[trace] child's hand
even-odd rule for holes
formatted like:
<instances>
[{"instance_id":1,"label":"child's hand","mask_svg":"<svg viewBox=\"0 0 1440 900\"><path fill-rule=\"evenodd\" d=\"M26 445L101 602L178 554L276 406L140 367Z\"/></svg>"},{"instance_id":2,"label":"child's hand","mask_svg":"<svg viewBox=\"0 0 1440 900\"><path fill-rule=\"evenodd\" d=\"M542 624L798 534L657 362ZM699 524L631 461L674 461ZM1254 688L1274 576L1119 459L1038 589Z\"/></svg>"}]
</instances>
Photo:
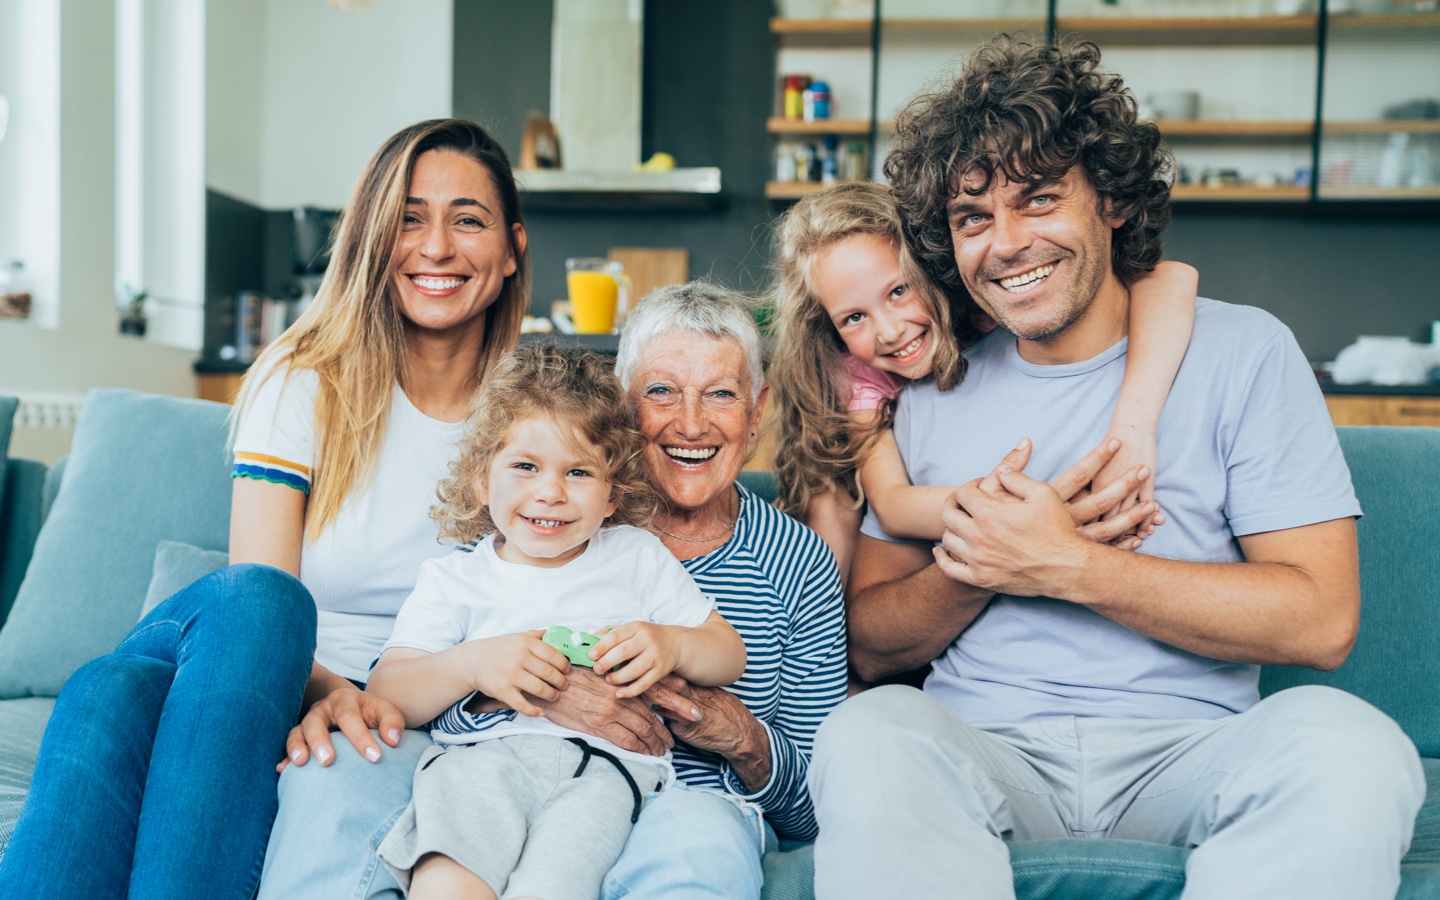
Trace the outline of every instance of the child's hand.
<instances>
[{"instance_id":1,"label":"child's hand","mask_svg":"<svg viewBox=\"0 0 1440 900\"><path fill-rule=\"evenodd\" d=\"M530 700L529 695L545 700L555 700L568 683L566 676L570 663L563 654L541 640L544 629L470 642L462 646L473 647L472 688L524 715L538 717L544 712Z\"/></svg>"},{"instance_id":2,"label":"child's hand","mask_svg":"<svg viewBox=\"0 0 1440 900\"><path fill-rule=\"evenodd\" d=\"M637 697L659 680L669 674L679 665L678 642L671 639L670 628L639 620L606 630L601 641L590 649L589 656L596 661L595 669L612 685L625 685L615 692L618 698Z\"/></svg>"},{"instance_id":3,"label":"child's hand","mask_svg":"<svg viewBox=\"0 0 1440 900\"><path fill-rule=\"evenodd\" d=\"M1143 465L1152 475L1142 480L1137 490L1133 491L1103 515L1102 519L1112 518L1139 504L1154 500L1154 473L1158 454L1154 434L1137 430L1120 436L1122 446L1094 478L1092 490L1097 493L1121 478L1129 471ZM1158 516L1153 516L1140 524L1133 534L1142 539L1151 535L1163 520Z\"/></svg>"}]
</instances>

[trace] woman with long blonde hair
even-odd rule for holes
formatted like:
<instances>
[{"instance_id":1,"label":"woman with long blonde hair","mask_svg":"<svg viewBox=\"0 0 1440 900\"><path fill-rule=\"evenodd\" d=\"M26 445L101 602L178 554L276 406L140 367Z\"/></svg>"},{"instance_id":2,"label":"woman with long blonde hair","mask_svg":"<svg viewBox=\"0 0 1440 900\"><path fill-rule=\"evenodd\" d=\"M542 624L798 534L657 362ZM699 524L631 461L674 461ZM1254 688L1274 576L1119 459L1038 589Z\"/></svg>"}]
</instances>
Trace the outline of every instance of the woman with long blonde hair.
<instances>
[{"instance_id":1,"label":"woman with long blonde hair","mask_svg":"<svg viewBox=\"0 0 1440 900\"><path fill-rule=\"evenodd\" d=\"M198 581L149 613L114 652L77 672L55 705L28 800L0 870L6 895L46 897L205 896L243 900L254 895L276 808L276 764L335 761L338 728L348 743L338 751L377 762L383 744L412 763L428 739L405 731L399 710L360 689L422 562L445 552L428 514L437 482L446 474L471 396L495 362L515 345L530 297L526 238L511 168L500 145L474 123L451 119L420 122L393 135L369 162L342 216L329 267L313 306L250 368L235 411L230 567Z\"/></svg>"},{"instance_id":2,"label":"woman with long blonde hair","mask_svg":"<svg viewBox=\"0 0 1440 900\"><path fill-rule=\"evenodd\" d=\"M899 538L939 539L941 506L954 487L911 485L889 427L898 393L912 380L933 379L941 390L953 389L965 376L964 347L995 326L967 296L949 297L923 275L907 247L899 211L887 187L871 183L846 183L804 198L787 214L779 228L775 263L778 328L770 380L776 399L778 430L776 456L780 485L779 507L817 531L832 549L845 577L857 539L863 504L869 503L886 533ZM1154 472L1156 423L1189 342L1198 277L1192 266L1164 261L1133 283L1132 341L1125 379L1111 422L1111 435L1124 438L1119 447L1096 450L1105 457L1095 484L1117 498L1111 517L1092 534L1133 550L1162 519L1150 498L1151 481L1138 473Z\"/></svg>"}]
</instances>

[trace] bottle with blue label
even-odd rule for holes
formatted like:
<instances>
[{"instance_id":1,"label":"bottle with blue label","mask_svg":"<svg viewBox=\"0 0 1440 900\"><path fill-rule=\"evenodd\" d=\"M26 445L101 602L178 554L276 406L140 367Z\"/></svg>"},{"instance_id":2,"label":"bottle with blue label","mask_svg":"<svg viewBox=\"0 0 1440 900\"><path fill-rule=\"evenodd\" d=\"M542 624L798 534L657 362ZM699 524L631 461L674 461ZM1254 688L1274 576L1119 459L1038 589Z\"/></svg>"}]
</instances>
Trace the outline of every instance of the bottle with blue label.
<instances>
[{"instance_id":1,"label":"bottle with blue label","mask_svg":"<svg viewBox=\"0 0 1440 900\"><path fill-rule=\"evenodd\" d=\"M831 94L827 83L822 81L813 81L805 90L803 94L803 117L805 121L810 122L831 118Z\"/></svg>"}]
</instances>

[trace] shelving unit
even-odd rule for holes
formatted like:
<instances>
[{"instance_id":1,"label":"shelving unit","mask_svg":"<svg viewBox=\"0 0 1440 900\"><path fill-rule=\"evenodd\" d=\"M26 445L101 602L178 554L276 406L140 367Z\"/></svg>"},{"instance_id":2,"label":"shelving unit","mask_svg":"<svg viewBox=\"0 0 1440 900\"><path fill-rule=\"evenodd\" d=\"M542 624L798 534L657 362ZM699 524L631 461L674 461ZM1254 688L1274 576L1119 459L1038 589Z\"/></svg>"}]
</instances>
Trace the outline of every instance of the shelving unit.
<instances>
[{"instance_id":1,"label":"shelving unit","mask_svg":"<svg viewBox=\"0 0 1440 900\"><path fill-rule=\"evenodd\" d=\"M1412 97L1440 97L1440 13L1324 13L1289 15L1094 15L1084 0L1053 0L1050 19L1040 15L941 18L903 15L903 0L884 0L882 19L771 19L771 32L781 53L802 47L814 61L818 47L833 48L844 57L834 70L859 74L857 51L870 48L868 98L881 114L872 129L868 117L802 124L771 118L765 128L772 136L871 136L873 166L894 123L884 117L898 108L896 93L910 96L925 83L917 62L883 85L881 58L944 50L951 65L971 47L1000 32L1072 35L1097 42L1133 86L1128 67L1147 68L1158 89L1187 84L1171 63L1190 54L1191 84L1204 89L1200 119L1154 121L1197 183L1207 170L1239 168L1250 183L1212 188L1199 183L1176 184L1173 196L1177 202L1310 205L1331 201L1440 202L1440 118L1383 119L1382 109ZM1408 72L1422 70L1411 94L1380 103L1358 86L1382 77L1352 62L1361 56L1393 71L1406 51L1420 56L1388 81L1409 83ZM765 195L775 201L792 200L820 189L816 184L769 182ZM1197 51L1213 47L1223 69L1215 82L1195 74ZM1407 167L1397 183L1393 158L1404 150ZM817 62L815 75L835 83L833 72ZM1433 174L1420 173L1427 152L1433 160ZM1349 78L1327 86L1343 65ZM860 104L852 102L841 109L852 116ZM892 95L888 106L878 101L886 90ZM1389 170L1379 161L1388 150Z\"/></svg>"}]
</instances>

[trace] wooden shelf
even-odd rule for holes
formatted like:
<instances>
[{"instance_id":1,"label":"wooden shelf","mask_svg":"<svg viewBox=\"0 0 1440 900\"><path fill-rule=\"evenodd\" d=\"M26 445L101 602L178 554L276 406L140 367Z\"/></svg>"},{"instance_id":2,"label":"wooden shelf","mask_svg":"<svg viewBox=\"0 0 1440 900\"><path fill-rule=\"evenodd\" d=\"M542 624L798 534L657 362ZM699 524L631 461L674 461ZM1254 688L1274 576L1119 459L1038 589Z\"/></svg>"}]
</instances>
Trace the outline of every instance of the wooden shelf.
<instances>
[{"instance_id":1,"label":"wooden shelf","mask_svg":"<svg viewBox=\"0 0 1440 900\"><path fill-rule=\"evenodd\" d=\"M789 135L868 135L870 130L870 121L863 119L827 119L810 122L779 117L770 117L767 121L767 131L772 134Z\"/></svg>"},{"instance_id":2,"label":"wooden shelf","mask_svg":"<svg viewBox=\"0 0 1440 900\"><path fill-rule=\"evenodd\" d=\"M1202 185L1175 185L1172 189L1172 199L1180 201L1229 202L1303 202L1309 199L1310 192L1308 187L1281 186L1265 187L1249 185L1240 185L1220 187L1209 187Z\"/></svg>"},{"instance_id":3,"label":"wooden shelf","mask_svg":"<svg viewBox=\"0 0 1440 900\"><path fill-rule=\"evenodd\" d=\"M871 39L872 21L868 19L799 19L777 17L770 19L770 31L777 40L789 46L825 46L830 47L853 46L869 46Z\"/></svg>"},{"instance_id":4,"label":"wooden shelf","mask_svg":"<svg viewBox=\"0 0 1440 900\"><path fill-rule=\"evenodd\" d=\"M1057 20L1057 35L1077 34L1105 45L1205 45L1224 44L1235 45L1310 44L1316 41L1318 24L1316 15L1288 16L1229 16L1195 17L1138 16L1062 17Z\"/></svg>"},{"instance_id":5,"label":"wooden shelf","mask_svg":"<svg viewBox=\"0 0 1440 900\"><path fill-rule=\"evenodd\" d=\"M1327 185L1322 184L1317 194L1320 200L1440 200L1440 186L1418 187L1401 187L1389 188L1372 185Z\"/></svg>"},{"instance_id":6,"label":"wooden shelf","mask_svg":"<svg viewBox=\"0 0 1440 900\"><path fill-rule=\"evenodd\" d=\"M886 35L979 33L989 35L1027 31L1043 34L1046 28L1046 21L1044 15L1030 18L1016 17L994 18L882 18L882 36Z\"/></svg>"},{"instance_id":7,"label":"wooden shelf","mask_svg":"<svg viewBox=\"0 0 1440 900\"><path fill-rule=\"evenodd\" d=\"M1379 135L1399 132L1440 134L1440 119L1412 120L1395 120L1351 121L1327 121L1321 124L1323 135L1342 134L1374 134Z\"/></svg>"},{"instance_id":8,"label":"wooden shelf","mask_svg":"<svg viewBox=\"0 0 1440 900\"><path fill-rule=\"evenodd\" d=\"M794 200L823 190L829 186L819 182L783 182L771 181L766 183L765 190L765 195L768 199L783 200Z\"/></svg>"},{"instance_id":9,"label":"wooden shelf","mask_svg":"<svg viewBox=\"0 0 1440 900\"><path fill-rule=\"evenodd\" d=\"M1309 139L1313 133L1313 123L1309 120L1194 120L1162 119L1154 121L1166 138L1228 138L1251 139Z\"/></svg>"},{"instance_id":10,"label":"wooden shelf","mask_svg":"<svg viewBox=\"0 0 1440 900\"><path fill-rule=\"evenodd\" d=\"M1440 29L1440 12L1424 13L1360 14L1334 14L1329 17L1329 28L1337 30L1369 30L1373 31L1427 29Z\"/></svg>"}]
</instances>

